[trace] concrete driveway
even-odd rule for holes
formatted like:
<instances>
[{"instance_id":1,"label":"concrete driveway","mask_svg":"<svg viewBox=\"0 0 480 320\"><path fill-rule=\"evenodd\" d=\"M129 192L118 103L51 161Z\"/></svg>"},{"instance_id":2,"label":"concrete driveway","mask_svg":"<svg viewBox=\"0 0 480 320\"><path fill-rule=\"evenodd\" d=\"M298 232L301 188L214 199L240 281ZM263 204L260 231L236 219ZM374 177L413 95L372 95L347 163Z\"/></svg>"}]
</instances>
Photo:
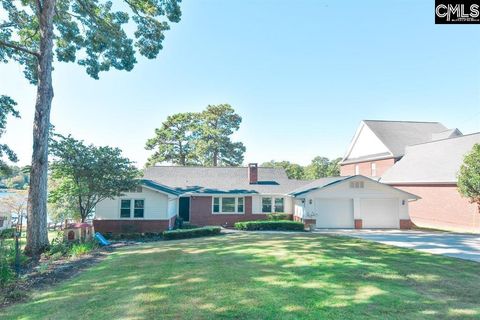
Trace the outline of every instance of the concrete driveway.
<instances>
[{"instance_id":1,"label":"concrete driveway","mask_svg":"<svg viewBox=\"0 0 480 320\"><path fill-rule=\"evenodd\" d=\"M434 254L439 254L452 257L480 262L480 235L466 234L461 234L442 232L411 231L389 230L330 230L317 230L314 232L327 233L331 233L354 237L400 247L409 248Z\"/></svg>"}]
</instances>

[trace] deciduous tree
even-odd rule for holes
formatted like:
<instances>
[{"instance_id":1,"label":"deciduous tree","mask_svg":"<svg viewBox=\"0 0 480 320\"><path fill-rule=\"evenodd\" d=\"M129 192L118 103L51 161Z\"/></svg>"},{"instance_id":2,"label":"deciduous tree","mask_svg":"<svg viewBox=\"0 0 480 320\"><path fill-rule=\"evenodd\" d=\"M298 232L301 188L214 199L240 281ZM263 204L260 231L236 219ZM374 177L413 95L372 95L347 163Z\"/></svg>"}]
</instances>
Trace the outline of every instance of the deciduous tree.
<instances>
[{"instance_id":1,"label":"deciduous tree","mask_svg":"<svg viewBox=\"0 0 480 320\"><path fill-rule=\"evenodd\" d=\"M458 177L458 189L462 196L469 198L470 202L476 204L478 208L478 212L480 213L480 144L475 144L471 152L464 157L464 161L460 169Z\"/></svg>"},{"instance_id":2,"label":"deciduous tree","mask_svg":"<svg viewBox=\"0 0 480 320\"><path fill-rule=\"evenodd\" d=\"M272 161L266 162L261 165L263 167L268 167L281 168L285 169L285 171L289 179L295 179L300 180L305 179L305 176L304 167L298 164L292 163L288 161L282 161L278 162L273 160Z\"/></svg>"},{"instance_id":3,"label":"deciduous tree","mask_svg":"<svg viewBox=\"0 0 480 320\"><path fill-rule=\"evenodd\" d=\"M338 176L340 175L340 168L339 164L342 158L338 158L331 160L325 157L317 156L312 160L310 165L305 168L305 179L317 179L325 177Z\"/></svg>"},{"instance_id":4,"label":"deciduous tree","mask_svg":"<svg viewBox=\"0 0 480 320\"><path fill-rule=\"evenodd\" d=\"M137 185L138 171L129 159L122 157L120 148L98 147L91 145L86 145L81 141L77 140L70 136L66 137L58 135L51 141L51 153L54 157L51 167L51 178L56 181L56 185L49 195L50 202L54 204L66 203L70 205L75 198L76 210L82 222L91 214L97 203L105 199L120 196L123 192L134 189Z\"/></svg>"},{"instance_id":5,"label":"deciduous tree","mask_svg":"<svg viewBox=\"0 0 480 320\"><path fill-rule=\"evenodd\" d=\"M181 0L164 0L160 1L142 0L125 0L116 2L101 0L1 0L2 10L0 14L0 62L14 61L23 66L25 77L33 84L37 86L33 132L33 148L29 200L29 210L26 252L36 256L48 247L46 206L47 199L48 141L51 105L54 94L52 82L53 58L61 62L75 62L84 67L91 77L98 79L99 73L112 69L131 71L136 63L136 53L151 59L156 57L161 49L165 31L169 29L169 22L179 22L181 14L179 4Z\"/></svg>"}]
</instances>

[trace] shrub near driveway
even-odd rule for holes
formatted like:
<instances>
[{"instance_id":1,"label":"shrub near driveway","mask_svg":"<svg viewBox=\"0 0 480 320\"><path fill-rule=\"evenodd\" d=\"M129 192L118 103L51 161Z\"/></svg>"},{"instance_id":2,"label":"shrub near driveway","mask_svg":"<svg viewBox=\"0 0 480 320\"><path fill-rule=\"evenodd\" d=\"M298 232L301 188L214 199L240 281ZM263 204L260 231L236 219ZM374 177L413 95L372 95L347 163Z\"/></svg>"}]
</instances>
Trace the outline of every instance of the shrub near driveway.
<instances>
[{"instance_id":1,"label":"shrub near driveway","mask_svg":"<svg viewBox=\"0 0 480 320\"><path fill-rule=\"evenodd\" d=\"M163 236L164 240L169 240L182 239L199 237L208 236L219 235L221 231L221 227L199 227L201 228L187 229L179 229L168 231L163 232Z\"/></svg>"},{"instance_id":2,"label":"shrub near driveway","mask_svg":"<svg viewBox=\"0 0 480 320\"><path fill-rule=\"evenodd\" d=\"M293 221L287 220L280 220L276 221L270 220L265 221L256 221L238 222L234 225L236 229L240 230L255 231L255 230L262 231L304 231L304 224L300 222Z\"/></svg>"}]
</instances>

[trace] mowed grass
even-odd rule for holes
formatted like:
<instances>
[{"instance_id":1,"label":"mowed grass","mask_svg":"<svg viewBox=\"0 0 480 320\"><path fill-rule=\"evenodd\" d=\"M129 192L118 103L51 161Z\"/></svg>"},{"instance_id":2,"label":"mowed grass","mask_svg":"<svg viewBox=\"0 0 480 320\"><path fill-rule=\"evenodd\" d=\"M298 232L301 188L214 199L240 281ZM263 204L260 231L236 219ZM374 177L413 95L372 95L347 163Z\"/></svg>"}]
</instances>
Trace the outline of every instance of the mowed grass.
<instances>
[{"instance_id":1,"label":"mowed grass","mask_svg":"<svg viewBox=\"0 0 480 320\"><path fill-rule=\"evenodd\" d=\"M480 264L403 249L350 238L311 234L277 234L241 233L216 237L153 243L120 249L103 261L63 284L36 293L30 302L13 306L0 312L0 319L244 319L480 319Z\"/></svg>"}]
</instances>

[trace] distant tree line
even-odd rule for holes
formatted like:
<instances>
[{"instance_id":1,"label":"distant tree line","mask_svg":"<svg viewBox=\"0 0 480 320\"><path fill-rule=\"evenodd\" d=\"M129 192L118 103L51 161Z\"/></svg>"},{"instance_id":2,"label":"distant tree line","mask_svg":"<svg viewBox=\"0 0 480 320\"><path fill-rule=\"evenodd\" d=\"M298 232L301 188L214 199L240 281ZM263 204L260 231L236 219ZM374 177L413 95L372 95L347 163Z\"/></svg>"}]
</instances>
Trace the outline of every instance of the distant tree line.
<instances>
[{"instance_id":1,"label":"distant tree line","mask_svg":"<svg viewBox=\"0 0 480 320\"><path fill-rule=\"evenodd\" d=\"M5 166L0 179L0 188L14 189L19 190L24 190L28 188L29 182L29 173L30 167L28 166L23 167L13 166Z\"/></svg>"},{"instance_id":2,"label":"distant tree line","mask_svg":"<svg viewBox=\"0 0 480 320\"><path fill-rule=\"evenodd\" d=\"M298 164L292 163L288 161L274 161L274 160L261 164L261 166L268 167L282 168L285 169L287 175L290 179L309 180L319 179L320 178L340 175L340 164L341 158L337 158L331 160L325 157L317 156L312 160L310 164L306 166L302 166Z\"/></svg>"}]
</instances>

